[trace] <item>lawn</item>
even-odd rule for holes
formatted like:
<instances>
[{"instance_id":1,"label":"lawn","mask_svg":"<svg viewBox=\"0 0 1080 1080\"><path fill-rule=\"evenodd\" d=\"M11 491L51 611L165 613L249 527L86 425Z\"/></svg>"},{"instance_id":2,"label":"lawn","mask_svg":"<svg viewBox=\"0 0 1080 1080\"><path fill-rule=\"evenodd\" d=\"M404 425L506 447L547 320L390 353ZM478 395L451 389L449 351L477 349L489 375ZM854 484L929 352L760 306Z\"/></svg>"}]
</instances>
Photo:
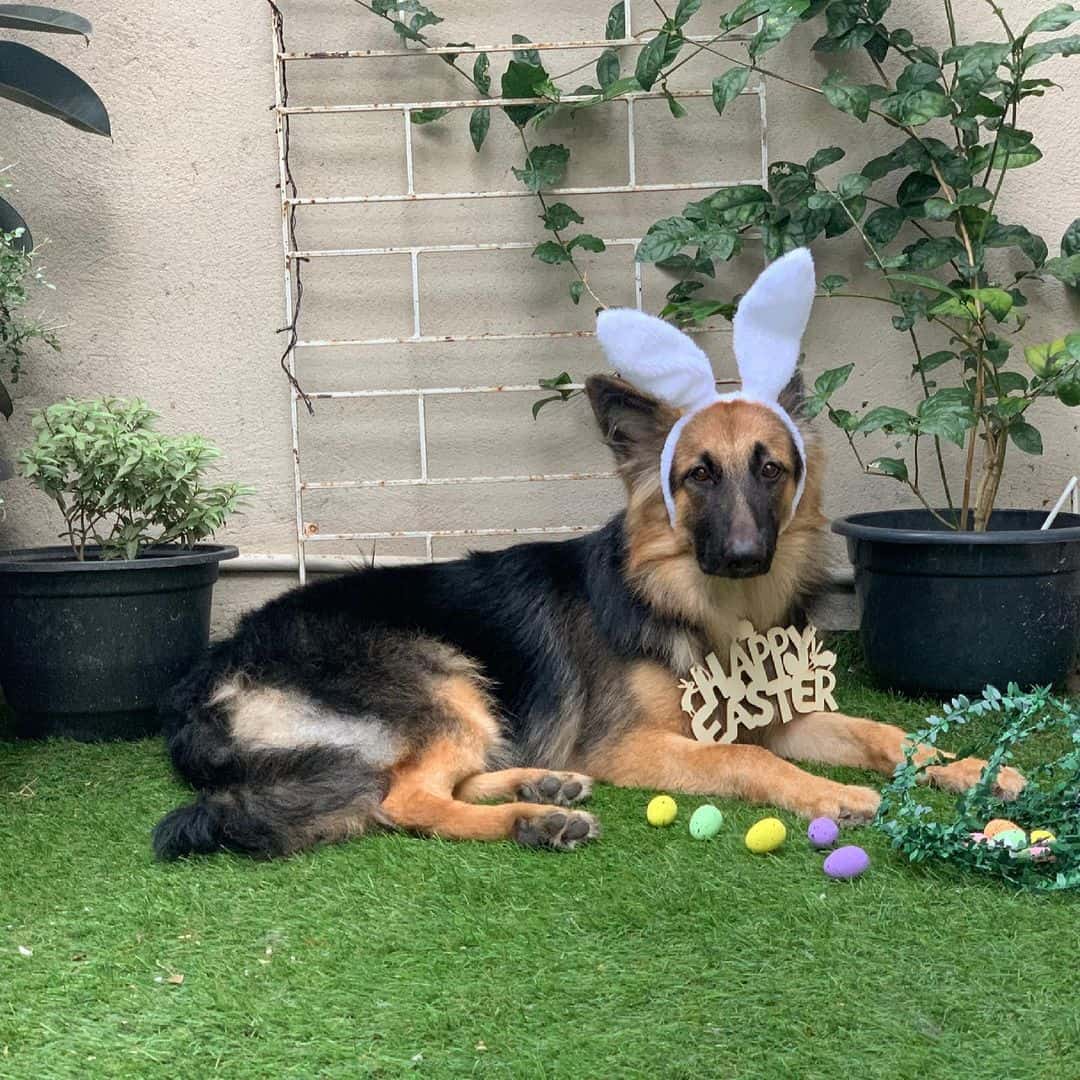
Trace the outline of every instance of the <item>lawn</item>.
<instances>
[{"instance_id":1,"label":"lawn","mask_svg":"<svg viewBox=\"0 0 1080 1080\"><path fill-rule=\"evenodd\" d=\"M0 1077L393 1077L410 1073L435 1077L768 1078L1067 1080L1080 1075L1080 966L1076 963L1078 899L1026 895L943 868L911 868L890 852L879 833L859 833L875 864L863 878L847 883L827 881L797 819L780 854L752 857L742 845L742 833L763 811L719 802L727 821L717 840L694 841L684 825L701 798L682 797L677 825L662 831L645 824L646 792L601 788L592 800L606 831L600 843L562 856L498 844L450 843L385 834L266 865L226 856L165 866L151 861L147 836L158 817L187 796L171 776L158 742L105 745L0 743ZM844 660L838 697L843 708L912 726L933 706L872 690L853 660ZM830 775L866 782L862 775L835 769Z\"/></svg>"}]
</instances>

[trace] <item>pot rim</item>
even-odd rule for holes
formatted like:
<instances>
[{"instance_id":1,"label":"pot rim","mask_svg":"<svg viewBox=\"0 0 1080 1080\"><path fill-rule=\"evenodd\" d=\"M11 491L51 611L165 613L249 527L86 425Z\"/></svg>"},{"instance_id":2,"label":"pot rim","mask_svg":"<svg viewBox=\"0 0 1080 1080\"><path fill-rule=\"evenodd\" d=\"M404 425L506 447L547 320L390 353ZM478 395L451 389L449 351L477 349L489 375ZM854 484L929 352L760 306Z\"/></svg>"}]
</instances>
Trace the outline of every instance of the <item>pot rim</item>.
<instances>
[{"instance_id":1,"label":"pot rim","mask_svg":"<svg viewBox=\"0 0 1080 1080\"><path fill-rule=\"evenodd\" d=\"M928 513L925 509L908 508L899 510L881 510L861 512L834 519L830 531L849 538L874 542L917 545L992 546L1080 542L1080 515L1061 512L1049 530L1031 529L990 531L978 533L970 531L961 532L929 529L909 529L893 526L875 525L873 519L886 515L907 514L924 518ZM1042 519L1047 515L1043 511L1003 508L1001 512L1024 513ZM1056 523L1067 519L1071 524L1060 526Z\"/></svg>"},{"instance_id":2,"label":"pot rim","mask_svg":"<svg viewBox=\"0 0 1080 1080\"><path fill-rule=\"evenodd\" d=\"M166 544L149 547L135 560L116 559L112 560L91 559L80 561L73 558L69 547L55 546L0 551L0 573L43 573L48 574L159 570L207 564L237 557L239 553L234 545L197 544L185 549L178 545ZM98 546L87 546L88 553L101 551Z\"/></svg>"}]
</instances>

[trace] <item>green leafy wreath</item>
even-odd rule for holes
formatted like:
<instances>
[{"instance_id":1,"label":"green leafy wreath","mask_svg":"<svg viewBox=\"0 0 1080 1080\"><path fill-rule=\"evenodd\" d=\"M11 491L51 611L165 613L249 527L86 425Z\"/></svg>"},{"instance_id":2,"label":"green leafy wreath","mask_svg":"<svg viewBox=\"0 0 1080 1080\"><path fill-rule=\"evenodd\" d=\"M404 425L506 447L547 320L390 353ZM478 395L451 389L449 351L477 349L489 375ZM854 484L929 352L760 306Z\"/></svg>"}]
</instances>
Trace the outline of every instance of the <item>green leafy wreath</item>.
<instances>
[{"instance_id":1,"label":"green leafy wreath","mask_svg":"<svg viewBox=\"0 0 1080 1080\"><path fill-rule=\"evenodd\" d=\"M1024 693L1012 682L1004 693L990 686L977 701L961 695L948 704L943 716L929 716L926 728L912 736L905 751L905 764L898 766L891 783L885 790L875 824L885 832L895 847L915 863L938 859L1003 878L1015 886L1040 892L1080 888L1080 714L1074 705L1053 696L1048 687ZM953 821L936 820L933 809L915 797L915 787L924 780L926 768L948 761L942 752L917 765L914 758L920 744L936 748L941 736L994 713L1003 721L996 734L982 739L964 751L986 757L987 763L977 784L958 797ZM1028 737L1056 729L1064 731L1071 747L1057 759L1027 770L1028 786L1015 801L1006 803L992 794L999 769L1011 761L1015 748ZM1052 858L1038 860L1002 845L972 842L971 835L993 817L1008 817L1026 830L1048 828L1057 838L1048 844Z\"/></svg>"}]
</instances>

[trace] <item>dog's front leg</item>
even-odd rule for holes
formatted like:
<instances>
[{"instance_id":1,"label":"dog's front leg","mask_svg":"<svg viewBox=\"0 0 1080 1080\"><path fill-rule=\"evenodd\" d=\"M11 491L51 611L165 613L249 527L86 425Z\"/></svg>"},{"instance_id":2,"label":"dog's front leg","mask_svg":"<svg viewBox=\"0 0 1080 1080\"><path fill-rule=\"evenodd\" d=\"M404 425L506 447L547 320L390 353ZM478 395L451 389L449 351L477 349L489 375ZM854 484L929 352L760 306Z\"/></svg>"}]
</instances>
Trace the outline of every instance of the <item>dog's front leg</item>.
<instances>
[{"instance_id":1,"label":"dog's front leg","mask_svg":"<svg viewBox=\"0 0 1080 1080\"><path fill-rule=\"evenodd\" d=\"M905 750L911 741L911 736L896 726L830 712L819 712L798 717L786 724L769 728L764 737L764 746L786 759L804 760L868 769L889 775L905 760ZM925 772L926 780L935 786L954 791L966 790L977 782L985 764L980 758L966 758L943 765L929 766ZM1013 768L1003 766L996 779L994 794L1002 799L1015 799L1027 783L1023 776ZM914 759L919 765L939 753L934 748L924 745L917 748Z\"/></svg>"},{"instance_id":2,"label":"dog's front leg","mask_svg":"<svg viewBox=\"0 0 1080 1080\"><path fill-rule=\"evenodd\" d=\"M869 822L875 815L881 797L873 789L835 782L808 773L761 746L737 744L707 744L668 730L633 730L596 749L586 764L594 777L617 785L721 796L780 807L809 818L828 816L841 823L858 824Z\"/></svg>"}]
</instances>

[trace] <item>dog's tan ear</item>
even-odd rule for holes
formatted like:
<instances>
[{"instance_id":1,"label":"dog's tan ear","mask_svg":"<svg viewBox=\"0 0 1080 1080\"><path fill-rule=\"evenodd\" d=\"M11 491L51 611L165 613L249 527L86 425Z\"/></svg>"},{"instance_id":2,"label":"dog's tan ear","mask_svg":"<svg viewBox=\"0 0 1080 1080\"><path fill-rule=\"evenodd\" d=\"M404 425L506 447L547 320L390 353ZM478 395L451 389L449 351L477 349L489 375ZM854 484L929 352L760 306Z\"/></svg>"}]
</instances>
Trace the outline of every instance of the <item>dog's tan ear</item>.
<instances>
[{"instance_id":1,"label":"dog's tan ear","mask_svg":"<svg viewBox=\"0 0 1080 1080\"><path fill-rule=\"evenodd\" d=\"M668 432L678 418L678 412L658 399L639 390L625 380L605 375L593 375L586 380L586 390L605 442L611 448L619 466L637 462L655 469Z\"/></svg>"}]
</instances>

